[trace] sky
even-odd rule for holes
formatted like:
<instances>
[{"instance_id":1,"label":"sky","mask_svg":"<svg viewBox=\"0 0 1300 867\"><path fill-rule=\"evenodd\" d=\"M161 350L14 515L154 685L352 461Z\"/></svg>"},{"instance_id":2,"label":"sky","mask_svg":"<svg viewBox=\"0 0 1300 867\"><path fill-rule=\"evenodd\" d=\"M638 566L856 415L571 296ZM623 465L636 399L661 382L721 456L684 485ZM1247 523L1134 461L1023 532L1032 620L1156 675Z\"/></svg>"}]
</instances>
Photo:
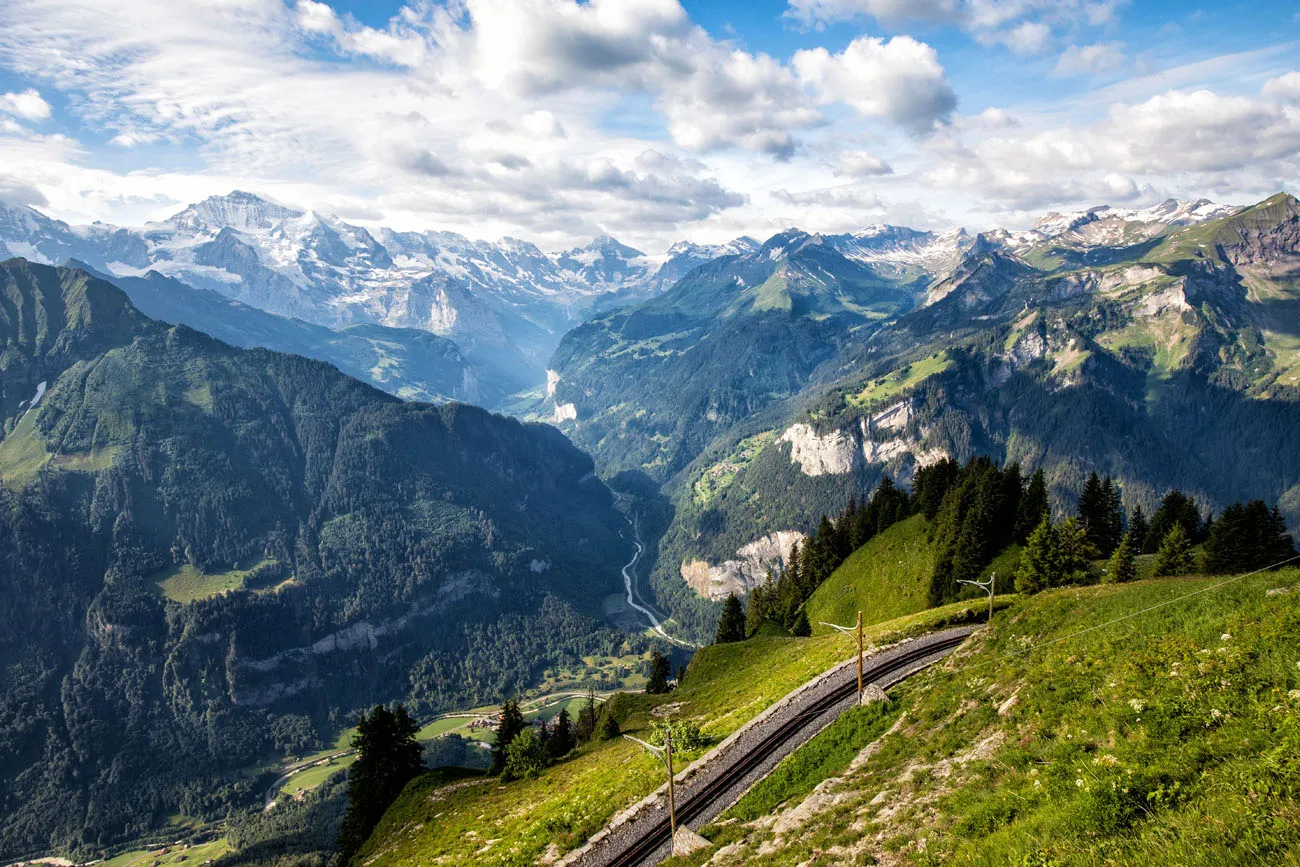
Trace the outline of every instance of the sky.
<instances>
[{"instance_id":1,"label":"sky","mask_svg":"<svg viewBox=\"0 0 1300 867\"><path fill-rule=\"evenodd\" d=\"M364 225L456 231L474 238L520 237L554 250L606 233L653 253L680 239L716 243L744 234L762 238L787 227L838 233L882 222L937 229L1030 226L1041 214L1103 204L1137 208L1172 196L1246 205L1282 190L1300 193L1300 13L1293 2L1143 2L1119 0L452 0L6 0L0 39L0 197L73 223L136 225L172 214L191 202L241 189Z\"/></svg>"}]
</instances>

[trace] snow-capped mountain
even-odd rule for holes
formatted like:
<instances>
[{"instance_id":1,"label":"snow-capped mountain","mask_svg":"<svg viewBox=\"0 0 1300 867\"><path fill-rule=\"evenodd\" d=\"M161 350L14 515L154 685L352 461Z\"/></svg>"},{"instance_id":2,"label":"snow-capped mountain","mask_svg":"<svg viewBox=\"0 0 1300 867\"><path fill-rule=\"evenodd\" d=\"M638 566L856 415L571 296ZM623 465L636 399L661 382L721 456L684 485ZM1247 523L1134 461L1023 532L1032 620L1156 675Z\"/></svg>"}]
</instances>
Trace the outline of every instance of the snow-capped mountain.
<instances>
[{"instance_id":1,"label":"snow-capped mountain","mask_svg":"<svg viewBox=\"0 0 1300 867\"><path fill-rule=\"evenodd\" d=\"M133 229L106 225L70 226L29 207L0 205L0 254L56 264L75 258L121 278L157 272L263 310L335 328L364 323L425 330L455 340L469 358L514 371L525 381L543 381L545 364L564 332L596 312L659 294L702 265L724 256L775 261L816 244L888 279L935 285L953 273L977 242L963 229L935 232L878 224L849 234L821 235L790 228L762 244L746 236L718 246L679 242L661 255L648 255L605 235L574 249L548 254L530 242L509 238L490 243L449 232L404 232L355 226L327 214L287 206L248 192L237 191L190 205L165 220ZM1134 243L1182 226L1231 213L1234 209L1201 200L1186 202L1170 200L1146 209L1118 209L1102 206L1071 214L1048 214L1030 231L997 230L980 236L991 246L1017 254L1042 243L1082 247Z\"/></svg>"}]
</instances>

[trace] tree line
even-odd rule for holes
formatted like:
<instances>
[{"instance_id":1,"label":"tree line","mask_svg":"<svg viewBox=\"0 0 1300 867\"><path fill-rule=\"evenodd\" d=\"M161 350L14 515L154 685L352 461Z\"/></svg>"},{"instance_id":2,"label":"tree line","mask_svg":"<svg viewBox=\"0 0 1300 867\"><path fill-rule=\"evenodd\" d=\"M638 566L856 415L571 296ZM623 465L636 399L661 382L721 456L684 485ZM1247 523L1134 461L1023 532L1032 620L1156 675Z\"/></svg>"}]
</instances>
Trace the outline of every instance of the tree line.
<instances>
[{"instance_id":1,"label":"tree line","mask_svg":"<svg viewBox=\"0 0 1300 867\"><path fill-rule=\"evenodd\" d=\"M935 561L927 592L931 607L954 601L962 594L962 582L978 581L995 557L1013 544L1021 549L1014 580L1016 591L1028 593L1068 584L1135 580L1138 555L1153 554L1152 572L1157 576L1188 574L1196 569L1213 574L1250 571L1276 565L1297 555L1279 508L1257 500L1229 505L1220 516L1205 515L1193 498L1178 490L1168 491L1149 520L1139 504L1129 513L1123 505L1123 491L1117 480L1091 472L1079 493L1073 514L1054 521L1044 472L1040 468L1026 478L1018 462L1004 467L985 455L964 464L948 458L917 469L910 494L886 476L869 498L850 497L849 505L833 519L824 515L812 535L794 546L783 568L751 591L747 605L734 593L725 600L715 635L715 643L742 641L772 621L794 636L811 634L804 607L817 588L855 551L897 521L918 513L926 517ZM1203 545L1199 561L1193 549Z\"/></svg>"}]
</instances>

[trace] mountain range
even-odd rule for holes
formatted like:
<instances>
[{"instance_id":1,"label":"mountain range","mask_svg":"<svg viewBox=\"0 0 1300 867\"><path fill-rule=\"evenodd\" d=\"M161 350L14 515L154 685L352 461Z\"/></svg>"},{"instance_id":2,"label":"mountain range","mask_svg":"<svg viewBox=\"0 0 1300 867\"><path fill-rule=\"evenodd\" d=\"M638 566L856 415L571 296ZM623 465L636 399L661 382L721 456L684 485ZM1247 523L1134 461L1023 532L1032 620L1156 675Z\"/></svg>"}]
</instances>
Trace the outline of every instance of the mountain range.
<instances>
[{"instance_id":1,"label":"mountain range","mask_svg":"<svg viewBox=\"0 0 1300 867\"><path fill-rule=\"evenodd\" d=\"M372 231L331 216L284 206L241 191L191 204L165 220L134 229L104 225L70 226L24 206L0 206L0 258L19 257L45 264L84 263L110 278L146 277L151 271L264 311L336 330L362 324L426 331L453 340L483 379L503 379L518 389L542 383L544 365L563 332L595 310L651 295L676 281L691 268L720 254L724 248L681 243L660 257L650 257L605 235L585 246L549 255L532 244L507 237L498 242L474 241L450 232L401 232L383 228ZM753 243L742 238L733 247Z\"/></svg>"},{"instance_id":2,"label":"mountain range","mask_svg":"<svg viewBox=\"0 0 1300 867\"><path fill-rule=\"evenodd\" d=\"M457 402L437 406L399 400L317 361L261 349L246 350L143 316L122 291L84 271L11 260L0 265L0 728L0 857L102 846L156 829L177 812L206 822L260 796L258 772L278 751L314 748L357 710L399 698L419 714L489 701L537 682L542 670L640 650L644 640L604 626L601 599L620 590L618 566L629 555L625 520L587 457L550 426L526 424Z\"/></svg>"},{"instance_id":3,"label":"mountain range","mask_svg":"<svg viewBox=\"0 0 1300 867\"><path fill-rule=\"evenodd\" d=\"M783 231L755 250L724 256L698 268L661 296L595 317L566 335L553 357L547 400L536 409L594 455L603 472L641 472L662 488L672 503L652 566L655 595L684 626L703 638L716 622L716 606L705 601L754 587L822 513L832 513L887 474L906 483L916 468L947 456L963 461L980 454L1046 471L1058 511L1070 511L1086 465L1111 473L1123 488L1126 507L1150 510L1170 487L1188 491L1208 513L1246 496L1277 499L1292 528L1300 524L1300 204L1284 193L1244 209L1171 201L1144 211L1095 208L1079 214L1051 214L1029 231L933 235L885 227L839 236Z\"/></svg>"}]
</instances>

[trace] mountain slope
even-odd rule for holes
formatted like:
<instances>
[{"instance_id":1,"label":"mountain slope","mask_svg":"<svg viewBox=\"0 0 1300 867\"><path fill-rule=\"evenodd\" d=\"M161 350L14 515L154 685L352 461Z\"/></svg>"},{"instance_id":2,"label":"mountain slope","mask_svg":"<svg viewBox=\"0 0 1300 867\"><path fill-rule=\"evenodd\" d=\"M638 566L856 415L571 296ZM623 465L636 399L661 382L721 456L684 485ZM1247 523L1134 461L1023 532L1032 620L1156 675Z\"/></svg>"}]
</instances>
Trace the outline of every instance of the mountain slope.
<instances>
[{"instance_id":1,"label":"mountain slope","mask_svg":"<svg viewBox=\"0 0 1300 867\"><path fill-rule=\"evenodd\" d=\"M527 383L493 367L467 362L456 343L426 331L364 324L337 330L262 311L208 290L198 289L151 271L140 277L118 277L96 274L126 292L134 306L148 317L173 324L182 324L241 348L265 348L330 362L345 373L405 399L427 401L459 400L492 407Z\"/></svg>"},{"instance_id":2,"label":"mountain slope","mask_svg":"<svg viewBox=\"0 0 1300 867\"><path fill-rule=\"evenodd\" d=\"M403 403L316 361L259 350L238 350L183 327L168 327L138 314L118 289L83 272L13 261L0 264L0 338L5 386L0 453L0 641L0 853L12 857L34 849L94 847L157 827L176 813L204 820L261 796L253 768L269 760L278 732L299 731L300 748L331 737L351 711L400 698L419 713L498 697L535 680L545 667L618 652L627 638L599 625L601 598L618 590L624 523L588 459L553 429L500 418L470 406Z\"/></svg>"},{"instance_id":3,"label":"mountain slope","mask_svg":"<svg viewBox=\"0 0 1300 867\"><path fill-rule=\"evenodd\" d=\"M588 323L562 344L555 357L554 418L606 468L640 470L664 481L674 508L650 575L656 597L686 629L706 638L716 617L716 603L700 597L690 579L776 533L809 532L818 513L834 513L888 473L906 483L916 467L949 455L961 461L982 454L1046 471L1058 509L1071 509L1086 465L1118 479L1128 508L1152 509L1162 493L1176 486L1213 511L1239 498L1278 499L1292 527L1300 522L1300 341L1300 202L1282 194L1249 209L1219 209L1201 202L1129 213L1097 210L1019 235L988 233L948 247L957 257L946 273L890 279L875 264L840 252L848 242L785 232L768 241L761 255L724 258L702 266L659 298ZM905 232L879 230L884 247L940 242ZM864 286L893 305L864 315L853 287ZM788 259L801 265L794 291L779 280Z\"/></svg>"},{"instance_id":4,"label":"mountain slope","mask_svg":"<svg viewBox=\"0 0 1300 867\"><path fill-rule=\"evenodd\" d=\"M1290 625L1300 612L1294 591L1300 572L1292 568L1210 590L1220 579L1179 579L1056 591L1020 600L949 662L891 690L897 724L881 737L858 741L832 776L806 779L759 821L715 825L704 832L718 845L678 864L792 865L804 863L1021 864L1176 863L1190 865L1291 863L1300 849L1293 756L1300 739L1295 637ZM767 796L761 785L749 797Z\"/></svg>"}]
</instances>

